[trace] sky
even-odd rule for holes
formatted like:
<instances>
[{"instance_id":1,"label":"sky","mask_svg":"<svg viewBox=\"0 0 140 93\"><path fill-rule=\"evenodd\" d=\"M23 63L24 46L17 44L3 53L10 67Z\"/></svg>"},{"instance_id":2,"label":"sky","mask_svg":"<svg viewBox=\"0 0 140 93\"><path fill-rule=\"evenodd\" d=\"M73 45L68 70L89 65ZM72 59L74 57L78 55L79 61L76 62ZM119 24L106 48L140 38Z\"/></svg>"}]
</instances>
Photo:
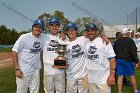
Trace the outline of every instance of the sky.
<instances>
[{"instance_id":1,"label":"sky","mask_svg":"<svg viewBox=\"0 0 140 93\"><path fill-rule=\"evenodd\" d=\"M14 28L18 31L25 31L31 28L33 21L34 20L40 15L44 13L48 13L52 14L57 10L59 10L63 12L66 18L67 18L71 21L75 21L77 18L88 17L95 17L104 22L105 23L112 25L119 24L126 24L127 22L127 15L131 13L133 11L138 7L140 7L140 0L0 0L0 25L6 25L9 29Z\"/></svg>"}]
</instances>

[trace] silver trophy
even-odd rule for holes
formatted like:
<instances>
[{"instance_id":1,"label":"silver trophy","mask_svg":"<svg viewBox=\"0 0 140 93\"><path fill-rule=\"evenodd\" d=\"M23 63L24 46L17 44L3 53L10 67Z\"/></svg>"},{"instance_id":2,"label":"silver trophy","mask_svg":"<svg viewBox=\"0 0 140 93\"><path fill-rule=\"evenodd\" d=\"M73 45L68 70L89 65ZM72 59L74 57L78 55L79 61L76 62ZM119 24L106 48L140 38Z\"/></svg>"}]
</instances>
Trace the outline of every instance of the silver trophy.
<instances>
[{"instance_id":1,"label":"silver trophy","mask_svg":"<svg viewBox=\"0 0 140 93\"><path fill-rule=\"evenodd\" d=\"M56 52L58 53L58 57L54 59L54 67L59 68L66 68L66 64L67 66L66 61L65 55L66 53L66 49L67 45L63 44L59 44L57 47Z\"/></svg>"}]
</instances>

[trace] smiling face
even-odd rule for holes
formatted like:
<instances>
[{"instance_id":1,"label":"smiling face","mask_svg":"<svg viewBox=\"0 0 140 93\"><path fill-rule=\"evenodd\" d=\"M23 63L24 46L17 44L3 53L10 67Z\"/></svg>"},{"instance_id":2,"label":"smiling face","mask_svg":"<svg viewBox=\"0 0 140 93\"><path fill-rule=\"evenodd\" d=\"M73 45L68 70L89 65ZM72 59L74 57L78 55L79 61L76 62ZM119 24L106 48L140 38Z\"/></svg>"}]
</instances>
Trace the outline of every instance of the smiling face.
<instances>
[{"instance_id":1,"label":"smiling face","mask_svg":"<svg viewBox=\"0 0 140 93\"><path fill-rule=\"evenodd\" d=\"M77 36L77 30L73 28L69 28L67 31L68 37L71 39L69 40L74 40Z\"/></svg>"},{"instance_id":2,"label":"smiling face","mask_svg":"<svg viewBox=\"0 0 140 93\"><path fill-rule=\"evenodd\" d=\"M97 30L91 29L89 29L85 32L87 33L87 37L91 40L90 41L94 40L97 36Z\"/></svg>"},{"instance_id":3,"label":"smiling face","mask_svg":"<svg viewBox=\"0 0 140 93\"><path fill-rule=\"evenodd\" d=\"M51 31L50 33L53 35L57 35L58 34L60 25L56 24L53 24L49 25L49 27Z\"/></svg>"},{"instance_id":4,"label":"smiling face","mask_svg":"<svg viewBox=\"0 0 140 93\"><path fill-rule=\"evenodd\" d=\"M34 30L32 32L33 36L38 37L39 37L42 32L43 32L43 28L42 27L38 25L34 25L32 29Z\"/></svg>"},{"instance_id":5,"label":"smiling face","mask_svg":"<svg viewBox=\"0 0 140 93\"><path fill-rule=\"evenodd\" d=\"M135 38L139 38L140 36L138 33L137 35L136 33Z\"/></svg>"}]
</instances>

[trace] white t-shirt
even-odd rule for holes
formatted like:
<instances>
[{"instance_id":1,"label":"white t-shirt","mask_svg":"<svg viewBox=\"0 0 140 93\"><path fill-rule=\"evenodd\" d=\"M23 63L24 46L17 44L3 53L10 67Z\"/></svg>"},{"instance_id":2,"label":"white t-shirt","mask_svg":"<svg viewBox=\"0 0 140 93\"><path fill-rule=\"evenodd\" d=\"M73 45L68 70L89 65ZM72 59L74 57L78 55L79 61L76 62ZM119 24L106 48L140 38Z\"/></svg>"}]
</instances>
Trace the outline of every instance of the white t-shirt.
<instances>
[{"instance_id":1,"label":"white t-shirt","mask_svg":"<svg viewBox=\"0 0 140 93\"><path fill-rule=\"evenodd\" d=\"M137 38L135 38L133 39L136 45L138 53L139 51L140 53L140 38L135 39Z\"/></svg>"},{"instance_id":2,"label":"white t-shirt","mask_svg":"<svg viewBox=\"0 0 140 93\"><path fill-rule=\"evenodd\" d=\"M41 68L40 53L40 52L42 49L42 41L41 43L42 37L42 33L39 38L36 38L36 37L32 35L32 31L31 33L29 33L21 35L14 45L12 49L12 51L14 51L18 53L18 60L19 66L24 75L25 76L30 75L34 73Z\"/></svg>"},{"instance_id":3,"label":"white t-shirt","mask_svg":"<svg viewBox=\"0 0 140 93\"><path fill-rule=\"evenodd\" d=\"M57 69L52 67L54 64L54 59L57 58L58 54L56 52L57 45L62 42L63 42L60 38L59 40L59 35L57 36L53 36L49 34L46 34L46 35L43 40L43 55L44 69L44 73L47 75L52 75L59 74L65 71L61 69Z\"/></svg>"},{"instance_id":4,"label":"white t-shirt","mask_svg":"<svg viewBox=\"0 0 140 93\"><path fill-rule=\"evenodd\" d=\"M107 44L107 46L104 42L103 44L102 38L98 37L96 38L92 41L89 41L86 45L86 51L87 59L86 59L88 63L87 64L88 76L89 82L94 83L100 84L104 84L106 83L108 78L110 74L110 69L109 58L115 57L115 54L113 49L111 43Z\"/></svg>"},{"instance_id":5,"label":"white t-shirt","mask_svg":"<svg viewBox=\"0 0 140 93\"><path fill-rule=\"evenodd\" d=\"M67 79L72 80L78 79L85 76L86 74L87 76L86 67L85 55L84 51L86 42L86 38L83 36L79 37L77 37L76 40L72 41L68 41L67 44L68 44L67 47L67 54L68 64L67 75Z\"/></svg>"}]
</instances>

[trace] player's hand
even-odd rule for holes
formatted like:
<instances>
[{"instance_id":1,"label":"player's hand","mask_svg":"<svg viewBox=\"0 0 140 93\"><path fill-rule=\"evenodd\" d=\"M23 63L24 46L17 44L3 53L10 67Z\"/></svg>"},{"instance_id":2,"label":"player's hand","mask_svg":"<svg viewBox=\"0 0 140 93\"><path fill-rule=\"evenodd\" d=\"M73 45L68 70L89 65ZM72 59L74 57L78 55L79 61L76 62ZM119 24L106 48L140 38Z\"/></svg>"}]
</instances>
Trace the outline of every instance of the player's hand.
<instances>
[{"instance_id":1,"label":"player's hand","mask_svg":"<svg viewBox=\"0 0 140 93\"><path fill-rule=\"evenodd\" d=\"M107 45L110 41L107 36L103 35L101 37L104 43L105 41L106 43Z\"/></svg>"},{"instance_id":2,"label":"player's hand","mask_svg":"<svg viewBox=\"0 0 140 93\"><path fill-rule=\"evenodd\" d=\"M21 70L20 69L15 71L16 77L21 78L23 77L23 74Z\"/></svg>"},{"instance_id":3,"label":"player's hand","mask_svg":"<svg viewBox=\"0 0 140 93\"><path fill-rule=\"evenodd\" d=\"M114 75L110 75L107 80L108 87L109 86L111 86L115 84L115 76Z\"/></svg>"},{"instance_id":4,"label":"player's hand","mask_svg":"<svg viewBox=\"0 0 140 93\"><path fill-rule=\"evenodd\" d=\"M66 38L66 36L61 30L60 34L60 38L61 40L65 40Z\"/></svg>"}]
</instances>

